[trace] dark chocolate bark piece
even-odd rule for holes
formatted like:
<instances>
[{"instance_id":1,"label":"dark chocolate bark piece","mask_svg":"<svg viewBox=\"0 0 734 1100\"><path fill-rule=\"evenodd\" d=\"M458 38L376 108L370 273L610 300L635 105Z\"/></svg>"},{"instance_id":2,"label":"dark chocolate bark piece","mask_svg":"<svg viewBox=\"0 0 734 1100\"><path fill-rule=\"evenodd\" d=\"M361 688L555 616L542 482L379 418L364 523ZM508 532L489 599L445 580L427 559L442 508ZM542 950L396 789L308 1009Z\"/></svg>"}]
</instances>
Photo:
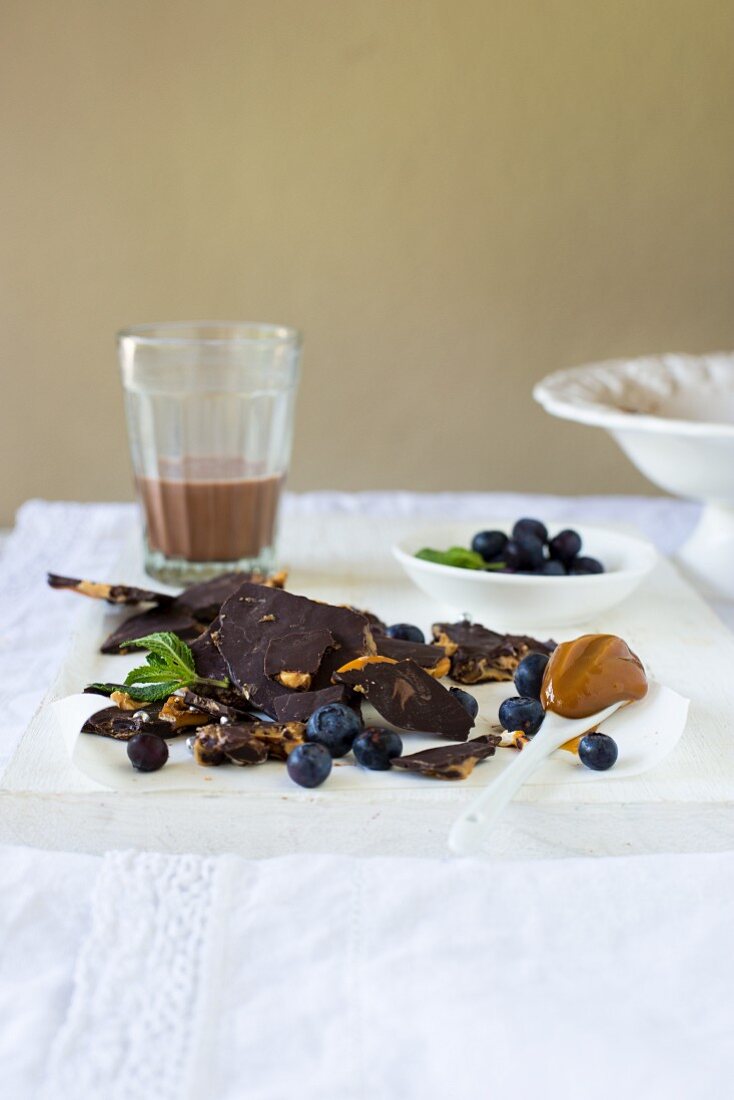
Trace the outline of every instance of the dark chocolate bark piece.
<instances>
[{"instance_id":1,"label":"dark chocolate bark piece","mask_svg":"<svg viewBox=\"0 0 734 1100\"><path fill-rule=\"evenodd\" d=\"M171 724L161 721L158 717L162 704L158 703L141 705L141 711L148 716L148 721L135 716L140 713L122 709L116 706L107 707L91 715L84 723L81 732L120 740L127 741L140 732L151 732L167 738L176 736L180 731L173 728Z\"/></svg>"},{"instance_id":2,"label":"dark chocolate bark piece","mask_svg":"<svg viewBox=\"0 0 734 1100\"><path fill-rule=\"evenodd\" d=\"M338 684L314 691L302 692L291 692L278 696L274 701L274 710L276 719L281 722L307 722L310 717L319 707L332 703L349 703L349 689L344 685Z\"/></svg>"},{"instance_id":3,"label":"dark chocolate bark piece","mask_svg":"<svg viewBox=\"0 0 734 1100\"><path fill-rule=\"evenodd\" d=\"M189 644L205 630L205 626L193 618L186 610L171 605L167 607L155 607L127 618L102 642L101 651L110 654L124 652L124 643L158 632L172 632Z\"/></svg>"},{"instance_id":4,"label":"dark chocolate bark piece","mask_svg":"<svg viewBox=\"0 0 734 1100\"><path fill-rule=\"evenodd\" d=\"M313 677L320 668L325 652L335 646L335 640L330 631L323 629L308 631L300 631L272 638L266 649L264 659L264 671L266 676L276 680L284 687L298 691L308 691Z\"/></svg>"},{"instance_id":5,"label":"dark chocolate bark piece","mask_svg":"<svg viewBox=\"0 0 734 1100\"><path fill-rule=\"evenodd\" d=\"M442 746L393 759L392 763L393 767L409 771L413 771L426 776L446 780L458 780L467 778L477 764L495 753L496 748L501 739L498 735L488 734L469 740L461 744Z\"/></svg>"},{"instance_id":6,"label":"dark chocolate bark piece","mask_svg":"<svg viewBox=\"0 0 734 1100\"><path fill-rule=\"evenodd\" d=\"M214 631L217 625L216 621L209 628L190 644L191 650L194 658L195 668L198 676L209 679L219 680L228 679L229 675L226 664L215 642ZM214 694L214 698L220 698L219 693L213 693L207 690L207 694Z\"/></svg>"},{"instance_id":7,"label":"dark chocolate bark piece","mask_svg":"<svg viewBox=\"0 0 734 1100\"><path fill-rule=\"evenodd\" d=\"M375 648L367 619L348 608L321 603L277 589L246 583L236 594L226 601L212 630L212 637L227 666L229 678L246 696L253 705L272 717L275 713L274 700L284 694L283 686L268 676L265 671L265 659L268 648L274 640L299 632L327 631L333 636L333 647L326 650L310 685L313 690L329 686L335 669L359 656L374 653Z\"/></svg>"},{"instance_id":8,"label":"dark chocolate bark piece","mask_svg":"<svg viewBox=\"0 0 734 1100\"><path fill-rule=\"evenodd\" d=\"M55 589L62 589L74 592L92 598L105 600L109 603L115 605L134 605L142 603L153 603L159 606L170 605L176 598L172 595L131 586L98 582L83 579L60 576L52 573L47 573L47 581L49 586Z\"/></svg>"},{"instance_id":9,"label":"dark chocolate bark piece","mask_svg":"<svg viewBox=\"0 0 734 1100\"><path fill-rule=\"evenodd\" d=\"M216 618L223 603L240 588L243 583L256 583L271 587L283 587L286 577L285 572L269 576L260 572L234 571L188 587L175 598L176 607L187 609L193 617L209 624Z\"/></svg>"},{"instance_id":10,"label":"dark chocolate bark piece","mask_svg":"<svg viewBox=\"0 0 734 1100\"><path fill-rule=\"evenodd\" d=\"M387 624L374 613L364 609L356 608L351 605L346 605L367 619L374 638L379 634L384 634L387 630Z\"/></svg>"},{"instance_id":11,"label":"dark chocolate bark piece","mask_svg":"<svg viewBox=\"0 0 734 1100\"><path fill-rule=\"evenodd\" d=\"M227 704L216 698L207 696L185 689L180 697L185 705L191 707L200 713L206 714L218 720L225 718L230 722L240 721L248 709L246 701L242 698L238 699L231 693L236 705Z\"/></svg>"},{"instance_id":12,"label":"dark chocolate bark piece","mask_svg":"<svg viewBox=\"0 0 734 1100\"><path fill-rule=\"evenodd\" d=\"M553 641L542 642L529 636L497 633L479 624L464 621L456 623L437 623L433 625L432 632L436 643L441 646L451 659L450 677L459 683L470 684L493 681L510 681L521 659L532 651L549 654L556 647Z\"/></svg>"},{"instance_id":13,"label":"dark chocolate bark piece","mask_svg":"<svg viewBox=\"0 0 734 1100\"><path fill-rule=\"evenodd\" d=\"M207 725L199 729L193 742L192 750L195 761L199 764L207 766L217 766L228 761L243 766L261 763L267 759L267 750L263 743L253 738L251 724L246 721L235 724L223 725L219 723Z\"/></svg>"},{"instance_id":14,"label":"dark chocolate bark piece","mask_svg":"<svg viewBox=\"0 0 734 1100\"><path fill-rule=\"evenodd\" d=\"M398 661L403 660L411 660L429 672L435 677L440 677L448 674L450 669L450 661L442 647L437 644L428 644L418 643L401 639L394 639L382 634L376 634L375 638L378 654Z\"/></svg>"},{"instance_id":15,"label":"dark chocolate bark piece","mask_svg":"<svg viewBox=\"0 0 734 1100\"><path fill-rule=\"evenodd\" d=\"M336 673L335 680L363 693L369 702L381 716L399 729L434 734L455 741L465 741L475 721L447 688L412 661L366 661L361 668L347 669Z\"/></svg>"},{"instance_id":16,"label":"dark chocolate bark piece","mask_svg":"<svg viewBox=\"0 0 734 1100\"><path fill-rule=\"evenodd\" d=\"M296 745L304 742L306 728L300 723L272 723L255 721L241 722L231 724L210 724L199 729L193 743L193 755L197 763L213 766L229 761L240 765L259 763L268 758L284 760Z\"/></svg>"}]
</instances>

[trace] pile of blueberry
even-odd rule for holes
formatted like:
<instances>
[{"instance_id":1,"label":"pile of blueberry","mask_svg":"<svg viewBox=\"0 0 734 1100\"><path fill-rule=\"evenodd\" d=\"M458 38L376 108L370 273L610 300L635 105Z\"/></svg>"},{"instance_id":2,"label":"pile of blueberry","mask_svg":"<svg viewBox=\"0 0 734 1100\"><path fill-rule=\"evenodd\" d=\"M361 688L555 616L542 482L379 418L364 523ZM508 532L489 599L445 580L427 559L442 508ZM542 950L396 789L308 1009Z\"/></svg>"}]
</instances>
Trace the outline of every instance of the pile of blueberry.
<instances>
[{"instance_id":1,"label":"pile of blueberry","mask_svg":"<svg viewBox=\"0 0 734 1100\"><path fill-rule=\"evenodd\" d=\"M306 743L297 746L289 755L286 764L289 777L300 786L311 788L321 785L330 775L333 758L341 758L351 751L359 765L371 770L389 770L392 760L402 754L402 740L396 732L380 727L364 727L360 716L344 703L331 703L318 708L309 718L306 728Z\"/></svg>"},{"instance_id":2,"label":"pile of blueberry","mask_svg":"<svg viewBox=\"0 0 734 1100\"><path fill-rule=\"evenodd\" d=\"M539 519L521 518L514 524L510 538L500 530L481 531L474 536L470 548L482 557L487 564L503 565L505 572L529 573L539 575L586 575L604 572L604 566L597 559L581 555L582 539L574 529L564 529L551 538L547 528Z\"/></svg>"},{"instance_id":3,"label":"pile of blueberry","mask_svg":"<svg viewBox=\"0 0 734 1100\"><path fill-rule=\"evenodd\" d=\"M549 659L547 655L533 651L520 661L515 673L514 683L519 695L504 700L499 709L499 723L508 732L522 731L529 739L536 734L542 724L545 713L540 699L543 676ZM580 762L592 770L601 771L611 768L617 760L619 750L616 743L610 736L597 732L589 732L581 738L578 749Z\"/></svg>"}]
</instances>

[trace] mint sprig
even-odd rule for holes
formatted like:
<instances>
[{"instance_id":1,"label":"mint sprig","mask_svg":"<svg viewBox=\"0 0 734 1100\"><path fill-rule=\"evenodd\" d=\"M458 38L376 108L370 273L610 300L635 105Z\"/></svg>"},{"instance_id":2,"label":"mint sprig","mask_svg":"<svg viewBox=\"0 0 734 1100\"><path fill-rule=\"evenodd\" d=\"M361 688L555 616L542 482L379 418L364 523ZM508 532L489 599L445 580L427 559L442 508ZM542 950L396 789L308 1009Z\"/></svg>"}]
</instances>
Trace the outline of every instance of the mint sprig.
<instances>
[{"instance_id":1,"label":"mint sprig","mask_svg":"<svg viewBox=\"0 0 734 1100\"><path fill-rule=\"evenodd\" d=\"M489 571L502 571L505 567L505 562L487 563L481 555L473 550L462 547L455 546L443 551L427 548L420 550L415 556L420 559L438 564L467 569Z\"/></svg>"},{"instance_id":2,"label":"mint sprig","mask_svg":"<svg viewBox=\"0 0 734 1100\"><path fill-rule=\"evenodd\" d=\"M148 702L165 699L179 689L196 686L229 688L229 680L218 680L197 676L193 653L187 644L171 632L158 632L136 639L125 641L121 648L127 649L132 646L149 650L146 659L146 664L132 670L125 679L125 686L133 698Z\"/></svg>"}]
</instances>

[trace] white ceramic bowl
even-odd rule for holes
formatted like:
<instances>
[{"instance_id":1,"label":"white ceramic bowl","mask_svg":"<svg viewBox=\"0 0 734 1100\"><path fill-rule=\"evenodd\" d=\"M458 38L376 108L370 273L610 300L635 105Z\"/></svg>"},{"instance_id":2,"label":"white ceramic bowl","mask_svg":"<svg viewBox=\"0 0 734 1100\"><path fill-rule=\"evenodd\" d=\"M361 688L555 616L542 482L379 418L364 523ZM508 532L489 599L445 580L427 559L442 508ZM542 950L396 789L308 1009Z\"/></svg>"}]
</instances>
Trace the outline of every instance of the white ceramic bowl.
<instances>
[{"instance_id":1,"label":"white ceramic bowl","mask_svg":"<svg viewBox=\"0 0 734 1100\"><path fill-rule=\"evenodd\" d=\"M470 617L492 629L522 632L536 629L579 625L594 620L629 596L656 564L657 552L647 540L609 528L552 521L550 525L552 532L571 525L582 537L584 554L598 558L607 568L603 574L562 577L485 572L440 565L416 558L415 554L424 547L444 549L454 545L469 546L472 537L480 528L478 524L434 527L402 540L393 546L393 554L410 578L436 605ZM482 528L509 531L513 522L487 519Z\"/></svg>"},{"instance_id":2,"label":"white ceramic bowl","mask_svg":"<svg viewBox=\"0 0 734 1100\"><path fill-rule=\"evenodd\" d=\"M534 397L551 415L605 428L644 475L669 493L706 502L702 522L678 555L683 564L707 590L734 598L734 353L719 353L704 356L670 355L592 364L551 374L535 387Z\"/></svg>"}]
</instances>

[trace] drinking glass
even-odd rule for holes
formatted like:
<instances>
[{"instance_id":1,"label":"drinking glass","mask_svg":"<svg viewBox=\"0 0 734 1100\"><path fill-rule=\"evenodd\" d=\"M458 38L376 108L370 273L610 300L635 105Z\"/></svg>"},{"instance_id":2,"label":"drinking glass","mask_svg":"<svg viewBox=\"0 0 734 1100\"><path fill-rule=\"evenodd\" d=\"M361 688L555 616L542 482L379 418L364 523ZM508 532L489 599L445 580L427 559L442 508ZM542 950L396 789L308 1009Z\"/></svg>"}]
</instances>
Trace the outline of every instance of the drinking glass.
<instances>
[{"instance_id":1,"label":"drinking glass","mask_svg":"<svg viewBox=\"0 0 734 1100\"><path fill-rule=\"evenodd\" d=\"M145 523L145 568L150 575L169 584L186 584L236 569L268 571L273 565L280 498L290 459L295 403L299 377L301 336L294 328L269 324L230 322L191 322L142 325L121 330L117 339L134 476Z\"/></svg>"}]
</instances>

